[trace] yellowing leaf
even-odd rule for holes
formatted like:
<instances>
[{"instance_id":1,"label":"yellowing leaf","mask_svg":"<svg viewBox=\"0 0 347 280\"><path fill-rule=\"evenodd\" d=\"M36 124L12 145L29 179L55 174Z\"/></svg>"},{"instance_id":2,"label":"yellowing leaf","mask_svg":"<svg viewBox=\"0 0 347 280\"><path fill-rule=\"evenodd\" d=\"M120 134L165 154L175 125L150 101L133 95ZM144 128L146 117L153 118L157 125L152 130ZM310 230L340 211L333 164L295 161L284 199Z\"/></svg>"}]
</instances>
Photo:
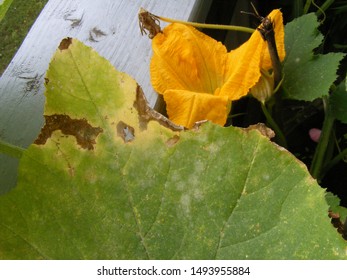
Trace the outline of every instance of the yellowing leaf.
<instances>
[{"instance_id":1,"label":"yellowing leaf","mask_svg":"<svg viewBox=\"0 0 347 280\"><path fill-rule=\"evenodd\" d=\"M162 33L158 33L152 41L153 55L150 68L152 85L157 92L163 95L167 105L167 109L170 119L178 124L190 128L197 121L206 119L218 124L224 125L230 108L231 101L236 100L246 95L259 79L261 69L269 70L272 66L266 42L258 31L254 32L247 42L235 50L228 53L225 47L220 43L190 26L182 24L174 23L165 28ZM282 15L280 10L274 10L268 16L274 24L276 41L280 59L283 60L285 55L284 46L284 33ZM205 107L197 109L202 103ZM183 94L188 95L183 98Z\"/></svg>"},{"instance_id":2,"label":"yellowing leaf","mask_svg":"<svg viewBox=\"0 0 347 280\"><path fill-rule=\"evenodd\" d=\"M195 130L176 132L167 128L168 121L150 110L138 85L131 77L114 69L110 62L98 55L94 50L75 39L65 39L51 61L46 77L45 125L37 141L24 152L20 162L18 184L10 193L0 196L0 259L95 260L165 260L260 259L347 259L347 244L332 225L329 218L325 192L309 174L306 167L287 151L271 143L266 136L271 136L271 132L261 125L246 129L231 127L225 128L208 122ZM338 203L334 198L331 204L335 210Z\"/></svg>"}]
</instances>

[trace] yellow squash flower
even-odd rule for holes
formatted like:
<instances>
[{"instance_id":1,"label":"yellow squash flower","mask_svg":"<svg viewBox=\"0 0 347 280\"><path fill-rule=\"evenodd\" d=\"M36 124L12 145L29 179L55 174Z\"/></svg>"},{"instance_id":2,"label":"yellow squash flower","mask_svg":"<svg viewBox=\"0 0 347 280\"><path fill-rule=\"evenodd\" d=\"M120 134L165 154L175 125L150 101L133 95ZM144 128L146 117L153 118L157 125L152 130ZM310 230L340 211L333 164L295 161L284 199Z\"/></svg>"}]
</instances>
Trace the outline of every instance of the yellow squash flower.
<instances>
[{"instance_id":1,"label":"yellow squash flower","mask_svg":"<svg viewBox=\"0 0 347 280\"><path fill-rule=\"evenodd\" d=\"M237 100L248 94L249 90L257 83L261 76L261 69L268 70L273 68L267 47L267 43L262 37L259 31L255 31L248 41L235 50L228 52L223 44L202 33L191 26L174 23L167 26L162 33L158 33L152 40L153 55L150 66L151 82L157 93L162 94L167 105L167 111L169 118L175 123L191 129L196 121L208 120L221 125L225 124L233 100ZM284 31L282 13L278 10L273 10L268 16L274 24L275 38L280 59L282 61L285 55L284 44Z\"/></svg>"}]
</instances>

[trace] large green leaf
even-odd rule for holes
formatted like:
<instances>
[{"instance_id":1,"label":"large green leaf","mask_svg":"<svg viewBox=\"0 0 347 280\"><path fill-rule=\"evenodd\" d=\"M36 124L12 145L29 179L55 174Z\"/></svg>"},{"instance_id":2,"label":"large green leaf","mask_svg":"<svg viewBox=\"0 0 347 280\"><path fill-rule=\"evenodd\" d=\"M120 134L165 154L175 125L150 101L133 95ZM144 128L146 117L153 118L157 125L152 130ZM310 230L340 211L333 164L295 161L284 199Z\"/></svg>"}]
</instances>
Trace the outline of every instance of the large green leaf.
<instances>
[{"instance_id":1,"label":"large green leaf","mask_svg":"<svg viewBox=\"0 0 347 280\"><path fill-rule=\"evenodd\" d=\"M347 124L347 95L346 84L342 81L337 87L335 91L331 94L330 98L331 108L332 106L332 111L336 119L340 120L343 123Z\"/></svg>"},{"instance_id":2,"label":"large green leaf","mask_svg":"<svg viewBox=\"0 0 347 280\"><path fill-rule=\"evenodd\" d=\"M21 159L18 187L0 198L0 258L23 259L251 259L346 259L346 243L331 225L327 215L328 207L324 197L325 193L309 175L305 166L285 150L273 144L256 129L224 128L208 122L191 131L176 132L161 125L169 123L146 107L137 83L128 76L115 70L110 63L76 40L64 40L51 62L46 79L46 124L37 140L30 146Z\"/></svg>"},{"instance_id":3,"label":"large green leaf","mask_svg":"<svg viewBox=\"0 0 347 280\"><path fill-rule=\"evenodd\" d=\"M283 87L288 98L307 101L312 101L317 98L327 96L330 87L337 77L336 72L338 68L340 60L345 56L341 53L330 53L322 55L314 55L314 49L320 45L323 39L322 35L317 29L319 24L315 15L311 13L296 19L286 25L285 30L285 39L286 57L283 70L284 76Z\"/></svg>"}]
</instances>

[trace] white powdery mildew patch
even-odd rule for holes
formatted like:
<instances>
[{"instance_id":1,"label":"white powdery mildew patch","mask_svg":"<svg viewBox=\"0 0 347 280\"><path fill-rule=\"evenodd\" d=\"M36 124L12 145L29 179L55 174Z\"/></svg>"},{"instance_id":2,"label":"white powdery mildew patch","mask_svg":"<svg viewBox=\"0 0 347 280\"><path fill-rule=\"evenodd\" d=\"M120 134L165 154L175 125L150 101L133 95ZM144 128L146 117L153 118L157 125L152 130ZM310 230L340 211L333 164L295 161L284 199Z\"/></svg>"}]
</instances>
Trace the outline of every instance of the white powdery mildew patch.
<instances>
[{"instance_id":1,"label":"white powdery mildew patch","mask_svg":"<svg viewBox=\"0 0 347 280\"><path fill-rule=\"evenodd\" d=\"M196 159L195 166L194 170L195 176L199 176L204 170L205 168L205 164L207 164L202 161L203 160L198 159L197 161Z\"/></svg>"},{"instance_id":2,"label":"white powdery mildew patch","mask_svg":"<svg viewBox=\"0 0 347 280\"><path fill-rule=\"evenodd\" d=\"M199 188L195 188L193 191L194 200L195 199L199 201L201 201L204 197L204 195L201 189Z\"/></svg>"},{"instance_id":3,"label":"white powdery mildew patch","mask_svg":"<svg viewBox=\"0 0 347 280\"><path fill-rule=\"evenodd\" d=\"M268 181L270 178L269 174L263 174L262 177L263 180Z\"/></svg>"},{"instance_id":4,"label":"white powdery mildew patch","mask_svg":"<svg viewBox=\"0 0 347 280\"><path fill-rule=\"evenodd\" d=\"M181 209L183 210L184 214L188 216L190 214L191 202L191 198L189 194L184 194L181 196L180 203Z\"/></svg>"}]
</instances>

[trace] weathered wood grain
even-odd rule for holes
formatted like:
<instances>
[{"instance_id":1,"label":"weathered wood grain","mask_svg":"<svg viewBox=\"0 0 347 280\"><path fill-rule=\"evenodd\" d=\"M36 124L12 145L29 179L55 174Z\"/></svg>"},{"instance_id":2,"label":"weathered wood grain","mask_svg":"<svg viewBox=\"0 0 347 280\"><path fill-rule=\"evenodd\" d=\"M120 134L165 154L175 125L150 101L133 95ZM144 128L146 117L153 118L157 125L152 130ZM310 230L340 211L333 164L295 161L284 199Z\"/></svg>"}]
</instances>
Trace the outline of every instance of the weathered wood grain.
<instances>
[{"instance_id":1,"label":"weathered wood grain","mask_svg":"<svg viewBox=\"0 0 347 280\"><path fill-rule=\"evenodd\" d=\"M141 36L137 14L141 6L155 14L187 20L203 20L208 10L211 0L144 0L140 1L132 0L100 0L96 1L84 0L50 0L37 19L17 53L0 79L0 138L10 143L24 147L30 145L36 138L43 124L44 90L44 76L49 64L50 60L61 40L66 37L72 37L77 38L93 48L112 63L118 70L128 73L141 85L151 106L156 103L156 96L150 84L149 77L149 65L151 54L151 42L147 36ZM16 172L18 161L0 154L0 193L7 191L15 184Z\"/></svg>"}]
</instances>

